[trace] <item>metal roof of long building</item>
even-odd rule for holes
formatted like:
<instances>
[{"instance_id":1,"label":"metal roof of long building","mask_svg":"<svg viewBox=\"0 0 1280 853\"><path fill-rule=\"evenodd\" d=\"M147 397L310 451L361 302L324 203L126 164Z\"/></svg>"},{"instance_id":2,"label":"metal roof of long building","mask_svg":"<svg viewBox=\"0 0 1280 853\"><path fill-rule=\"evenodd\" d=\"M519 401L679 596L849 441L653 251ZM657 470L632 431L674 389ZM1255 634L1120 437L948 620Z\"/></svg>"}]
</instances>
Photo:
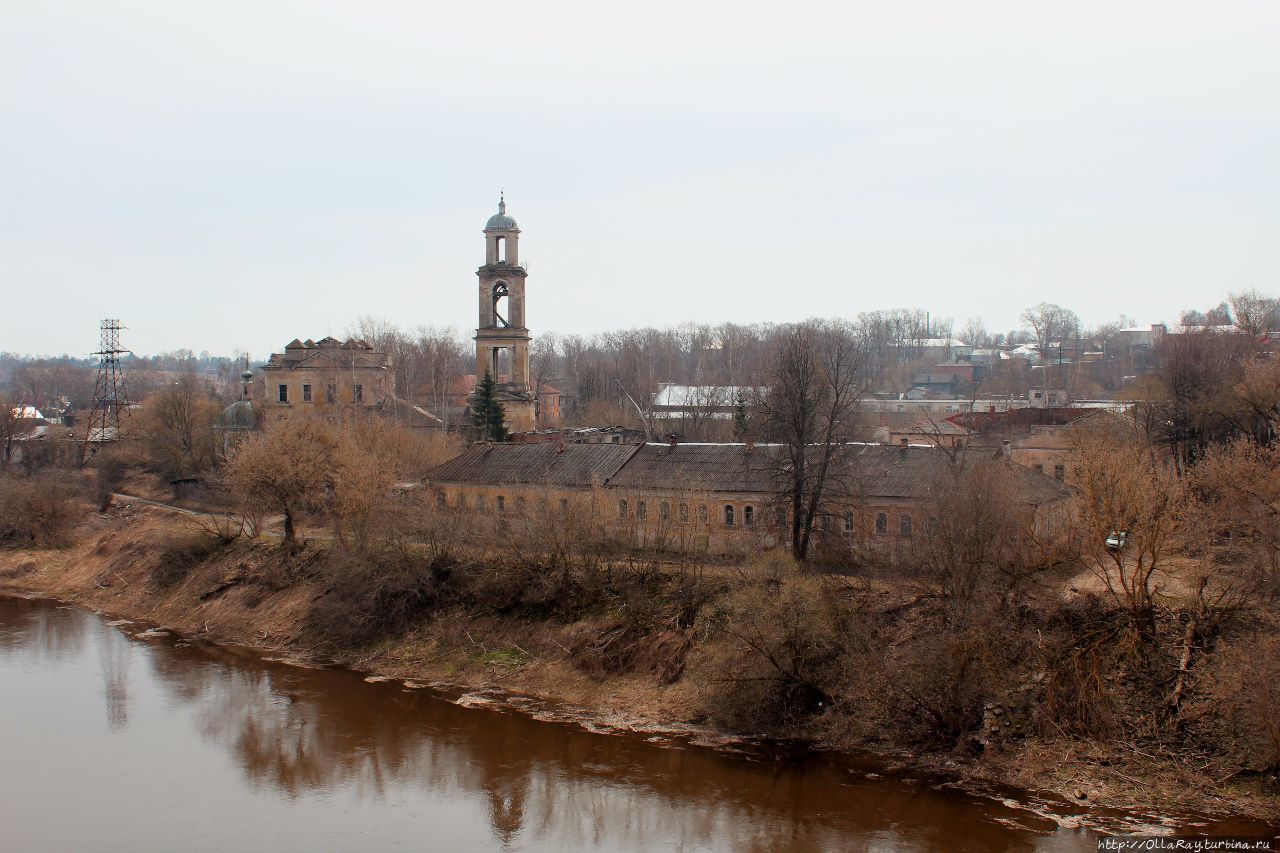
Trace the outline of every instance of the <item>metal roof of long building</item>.
<instances>
[{"instance_id":1,"label":"metal roof of long building","mask_svg":"<svg viewBox=\"0 0 1280 853\"><path fill-rule=\"evenodd\" d=\"M603 485L615 488L678 492L689 491L777 494L785 474L785 445L721 444L570 445L542 444L478 444L428 473L427 481L481 484L539 484L569 486ZM937 482L938 467L954 455L964 459L994 459L995 450L974 448L956 452L919 444L905 446L870 443L840 444L830 474L831 491L871 498L923 499L929 497ZM1035 502L1051 500L1064 494L1062 483L1012 462L1023 496Z\"/></svg>"},{"instance_id":2,"label":"metal roof of long building","mask_svg":"<svg viewBox=\"0 0 1280 853\"><path fill-rule=\"evenodd\" d=\"M626 488L738 492L775 492L777 463L780 447L776 445L714 444L682 443L678 444L645 444L609 481L607 485Z\"/></svg>"},{"instance_id":3,"label":"metal roof of long building","mask_svg":"<svg viewBox=\"0 0 1280 853\"><path fill-rule=\"evenodd\" d=\"M639 449L639 445L587 444L559 444L547 443L516 443L478 444L429 472L426 479L430 481L484 484L540 484L564 486L589 486L602 484L610 477Z\"/></svg>"}]
</instances>

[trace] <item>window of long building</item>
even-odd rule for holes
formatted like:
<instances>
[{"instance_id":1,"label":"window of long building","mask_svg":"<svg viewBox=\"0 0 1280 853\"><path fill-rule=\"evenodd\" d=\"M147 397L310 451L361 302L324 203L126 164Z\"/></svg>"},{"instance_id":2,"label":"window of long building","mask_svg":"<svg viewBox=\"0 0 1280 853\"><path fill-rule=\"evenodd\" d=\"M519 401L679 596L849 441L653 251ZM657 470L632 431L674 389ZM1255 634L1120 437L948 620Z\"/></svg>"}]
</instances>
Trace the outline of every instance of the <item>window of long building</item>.
<instances>
[{"instance_id":1,"label":"window of long building","mask_svg":"<svg viewBox=\"0 0 1280 853\"><path fill-rule=\"evenodd\" d=\"M888 529L888 521L887 514L882 512L877 514L875 518L875 534L886 534Z\"/></svg>"},{"instance_id":2,"label":"window of long building","mask_svg":"<svg viewBox=\"0 0 1280 853\"><path fill-rule=\"evenodd\" d=\"M908 514L904 514L900 516L900 534L905 537L909 537L913 535L913 518Z\"/></svg>"},{"instance_id":3,"label":"window of long building","mask_svg":"<svg viewBox=\"0 0 1280 853\"><path fill-rule=\"evenodd\" d=\"M699 505L697 510L698 522L703 524L707 524L709 520L709 513L707 505Z\"/></svg>"},{"instance_id":4,"label":"window of long building","mask_svg":"<svg viewBox=\"0 0 1280 853\"><path fill-rule=\"evenodd\" d=\"M644 522L647 518L647 504L645 500L640 500L637 505L637 519Z\"/></svg>"},{"instance_id":5,"label":"window of long building","mask_svg":"<svg viewBox=\"0 0 1280 853\"><path fill-rule=\"evenodd\" d=\"M628 502L624 499L617 502L618 516L619 520L626 520L628 517Z\"/></svg>"},{"instance_id":6,"label":"window of long building","mask_svg":"<svg viewBox=\"0 0 1280 853\"><path fill-rule=\"evenodd\" d=\"M312 387L309 383L302 386L302 398L303 402L312 402Z\"/></svg>"},{"instance_id":7,"label":"window of long building","mask_svg":"<svg viewBox=\"0 0 1280 853\"><path fill-rule=\"evenodd\" d=\"M679 521L686 524L689 520L689 508L687 503L680 503L678 509L679 517Z\"/></svg>"},{"instance_id":8,"label":"window of long building","mask_svg":"<svg viewBox=\"0 0 1280 853\"><path fill-rule=\"evenodd\" d=\"M665 522L670 520L670 506L669 502L664 501L660 503L659 512L659 517L661 521Z\"/></svg>"},{"instance_id":9,"label":"window of long building","mask_svg":"<svg viewBox=\"0 0 1280 853\"><path fill-rule=\"evenodd\" d=\"M288 403L288 384L280 384L278 387L278 403Z\"/></svg>"},{"instance_id":10,"label":"window of long building","mask_svg":"<svg viewBox=\"0 0 1280 853\"><path fill-rule=\"evenodd\" d=\"M735 510L734 506L730 504L726 504L724 507L724 522L725 526L733 526L735 522Z\"/></svg>"},{"instance_id":11,"label":"window of long building","mask_svg":"<svg viewBox=\"0 0 1280 853\"><path fill-rule=\"evenodd\" d=\"M746 526L754 526L755 520L755 508L749 505L743 508L743 521Z\"/></svg>"}]
</instances>

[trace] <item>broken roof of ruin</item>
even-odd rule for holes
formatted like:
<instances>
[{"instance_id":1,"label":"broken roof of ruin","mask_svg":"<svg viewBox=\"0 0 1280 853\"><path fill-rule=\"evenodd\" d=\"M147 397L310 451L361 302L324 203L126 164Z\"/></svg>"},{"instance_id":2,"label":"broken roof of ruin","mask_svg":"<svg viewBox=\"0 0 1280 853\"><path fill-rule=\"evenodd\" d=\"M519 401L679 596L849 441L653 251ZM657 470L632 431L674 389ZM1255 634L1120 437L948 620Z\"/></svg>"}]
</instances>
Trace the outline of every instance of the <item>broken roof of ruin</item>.
<instances>
[{"instance_id":1,"label":"broken roof of ruin","mask_svg":"<svg viewBox=\"0 0 1280 853\"><path fill-rule=\"evenodd\" d=\"M291 369L301 367L323 369L338 367L345 369L358 368L388 368L391 360L387 353L376 350L367 342L362 339L349 338L345 341L339 341L329 335L317 342L295 339L285 346L283 353L273 353L263 368L268 370Z\"/></svg>"}]
</instances>

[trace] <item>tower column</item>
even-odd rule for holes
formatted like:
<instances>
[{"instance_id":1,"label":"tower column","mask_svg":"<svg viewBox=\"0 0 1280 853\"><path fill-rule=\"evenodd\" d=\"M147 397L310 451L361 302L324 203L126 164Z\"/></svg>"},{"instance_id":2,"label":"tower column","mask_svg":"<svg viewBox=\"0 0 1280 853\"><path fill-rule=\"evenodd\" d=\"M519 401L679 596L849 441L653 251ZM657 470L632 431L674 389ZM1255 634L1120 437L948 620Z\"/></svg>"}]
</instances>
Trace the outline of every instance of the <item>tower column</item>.
<instances>
[{"instance_id":1,"label":"tower column","mask_svg":"<svg viewBox=\"0 0 1280 853\"><path fill-rule=\"evenodd\" d=\"M478 270L478 325L475 338L477 382L488 369L499 383L499 399L505 409L508 430L523 431L536 428L535 392L530 386L529 345L530 337L525 318L525 290L526 270L518 264L518 246L520 231L514 219L506 213L505 199L500 199L498 213L489 219L484 230L486 261ZM505 349L508 365L503 374L501 354Z\"/></svg>"}]
</instances>

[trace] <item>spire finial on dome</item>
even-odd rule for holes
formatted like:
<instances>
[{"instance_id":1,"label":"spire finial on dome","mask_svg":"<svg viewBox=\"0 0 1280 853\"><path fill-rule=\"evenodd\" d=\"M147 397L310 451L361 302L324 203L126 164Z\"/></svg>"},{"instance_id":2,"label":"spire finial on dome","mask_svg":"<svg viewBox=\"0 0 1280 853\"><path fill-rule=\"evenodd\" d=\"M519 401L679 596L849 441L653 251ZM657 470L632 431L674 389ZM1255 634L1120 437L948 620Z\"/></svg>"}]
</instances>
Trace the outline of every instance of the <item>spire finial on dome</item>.
<instances>
[{"instance_id":1,"label":"spire finial on dome","mask_svg":"<svg viewBox=\"0 0 1280 853\"><path fill-rule=\"evenodd\" d=\"M500 192L499 213L505 214L506 210L505 199L504 194L504 190L500 188Z\"/></svg>"}]
</instances>

